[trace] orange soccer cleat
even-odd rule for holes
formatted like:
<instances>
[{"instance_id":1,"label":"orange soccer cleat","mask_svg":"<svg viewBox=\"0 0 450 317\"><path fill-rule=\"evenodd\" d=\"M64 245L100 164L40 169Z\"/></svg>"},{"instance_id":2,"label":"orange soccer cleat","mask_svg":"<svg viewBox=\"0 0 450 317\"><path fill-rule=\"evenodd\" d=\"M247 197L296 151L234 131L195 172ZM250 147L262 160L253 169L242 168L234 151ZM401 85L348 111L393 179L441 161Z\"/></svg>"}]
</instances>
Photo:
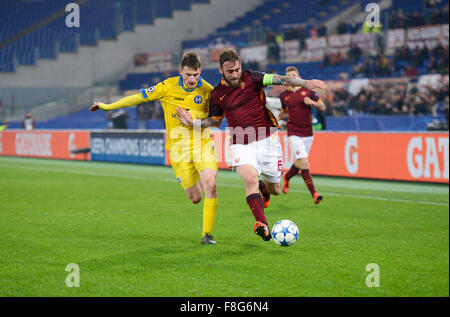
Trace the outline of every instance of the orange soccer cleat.
<instances>
[{"instance_id":1,"label":"orange soccer cleat","mask_svg":"<svg viewBox=\"0 0 450 317\"><path fill-rule=\"evenodd\" d=\"M323 198L324 197L317 192L315 192L313 196L314 202L317 206Z\"/></svg>"},{"instance_id":2,"label":"orange soccer cleat","mask_svg":"<svg viewBox=\"0 0 450 317\"><path fill-rule=\"evenodd\" d=\"M262 222L258 221L256 221L253 228L254 232L261 237L264 241L268 241L271 239L271 235L270 230L268 226Z\"/></svg>"}]
</instances>

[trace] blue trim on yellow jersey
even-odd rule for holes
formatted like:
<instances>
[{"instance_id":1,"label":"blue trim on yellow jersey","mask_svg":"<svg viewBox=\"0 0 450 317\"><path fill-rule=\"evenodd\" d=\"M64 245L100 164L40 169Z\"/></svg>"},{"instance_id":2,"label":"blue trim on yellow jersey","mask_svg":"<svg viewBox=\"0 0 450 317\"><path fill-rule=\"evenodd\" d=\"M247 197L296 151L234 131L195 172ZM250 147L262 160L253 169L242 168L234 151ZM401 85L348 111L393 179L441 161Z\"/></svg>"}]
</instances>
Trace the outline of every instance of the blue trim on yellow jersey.
<instances>
[{"instance_id":1,"label":"blue trim on yellow jersey","mask_svg":"<svg viewBox=\"0 0 450 317\"><path fill-rule=\"evenodd\" d=\"M203 85L203 80L201 76L199 76L199 80L197 86L194 88L190 90L186 88L185 87L183 83L183 80L181 74L179 77L179 83L178 83L186 92L190 92L194 91L197 87L202 87Z\"/></svg>"},{"instance_id":2,"label":"blue trim on yellow jersey","mask_svg":"<svg viewBox=\"0 0 450 317\"><path fill-rule=\"evenodd\" d=\"M145 100L147 97L146 92L145 94L145 90L143 87L140 91L142 95L142 96Z\"/></svg>"}]
</instances>

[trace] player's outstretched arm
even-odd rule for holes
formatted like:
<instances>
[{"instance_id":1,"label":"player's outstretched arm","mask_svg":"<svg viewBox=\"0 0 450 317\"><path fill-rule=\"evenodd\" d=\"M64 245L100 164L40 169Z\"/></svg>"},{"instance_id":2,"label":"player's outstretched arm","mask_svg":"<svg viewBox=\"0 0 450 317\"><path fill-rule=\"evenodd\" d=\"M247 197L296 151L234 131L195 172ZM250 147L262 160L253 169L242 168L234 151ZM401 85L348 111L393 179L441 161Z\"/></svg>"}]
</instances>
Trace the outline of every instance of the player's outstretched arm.
<instances>
[{"instance_id":1,"label":"player's outstretched arm","mask_svg":"<svg viewBox=\"0 0 450 317\"><path fill-rule=\"evenodd\" d=\"M147 101L145 100L141 94L134 94L136 95L131 95L123 98L115 102L110 104L106 104L99 102L95 102L89 109L90 112L96 111L101 109L107 111L117 109L134 106L142 103Z\"/></svg>"},{"instance_id":2,"label":"player's outstretched arm","mask_svg":"<svg viewBox=\"0 0 450 317\"><path fill-rule=\"evenodd\" d=\"M177 116L182 126L191 127L194 125L194 121L191 114L188 111L181 107L176 108ZM217 119L210 117L203 119L197 121L200 121L200 126L203 127L209 127L214 126L219 127L222 121L222 119Z\"/></svg>"},{"instance_id":3,"label":"player's outstretched arm","mask_svg":"<svg viewBox=\"0 0 450 317\"><path fill-rule=\"evenodd\" d=\"M268 84L276 85L297 86L301 86L313 91L326 90L327 86L325 82L317 79L307 80L301 78L297 78L286 76L279 75L273 74L275 75L266 74L264 77L269 76L267 80ZM266 81L266 77L264 80Z\"/></svg>"}]
</instances>

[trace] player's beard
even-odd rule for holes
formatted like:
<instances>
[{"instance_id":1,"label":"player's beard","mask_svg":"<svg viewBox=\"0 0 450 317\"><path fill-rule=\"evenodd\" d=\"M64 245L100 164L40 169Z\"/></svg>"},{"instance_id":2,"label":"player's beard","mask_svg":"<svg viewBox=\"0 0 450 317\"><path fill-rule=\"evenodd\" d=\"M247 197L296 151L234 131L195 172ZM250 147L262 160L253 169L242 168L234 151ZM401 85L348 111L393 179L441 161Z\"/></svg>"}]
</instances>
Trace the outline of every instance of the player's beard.
<instances>
[{"instance_id":1,"label":"player's beard","mask_svg":"<svg viewBox=\"0 0 450 317\"><path fill-rule=\"evenodd\" d=\"M240 87L241 82L241 78L239 77L236 79L231 79L227 78L224 74L224 79L228 86L233 87L231 88L236 88Z\"/></svg>"}]
</instances>

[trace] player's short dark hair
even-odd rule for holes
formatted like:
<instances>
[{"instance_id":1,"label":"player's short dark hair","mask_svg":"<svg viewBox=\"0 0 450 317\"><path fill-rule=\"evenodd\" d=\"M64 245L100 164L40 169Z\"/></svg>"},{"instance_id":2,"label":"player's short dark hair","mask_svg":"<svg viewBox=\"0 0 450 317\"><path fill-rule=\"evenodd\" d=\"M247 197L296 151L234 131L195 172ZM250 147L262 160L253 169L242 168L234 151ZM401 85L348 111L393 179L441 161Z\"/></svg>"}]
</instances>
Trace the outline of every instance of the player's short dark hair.
<instances>
[{"instance_id":1,"label":"player's short dark hair","mask_svg":"<svg viewBox=\"0 0 450 317\"><path fill-rule=\"evenodd\" d=\"M225 62L231 62L233 63L240 60L238 53L232 48L227 48L223 50L220 55L219 58L220 67L222 67Z\"/></svg>"},{"instance_id":2,"label":"player's short dark hair","mask_svg":"<svg viewBox=\"0 0 450 317\"><path fill-rule=\"evenodd\" d=\"M298 69L294 66L289 66L287 67L286 67L285 71L286 73L292 71L296 72L298 75L299 73Z\"/></svg>"},{"instance_id":3,"label":"player's short dark hair","mask_svg":"<svg viewBox=\"0 0 450 317\"><path fill-rule=\"evenodd\" d=\"M186 66L188 67L196 70L201 68L201 63L199 55L195 52L191 51L192 52L187 52L184 54L183 55L181 59L181 68L185 67Z\"/></svg>"}]
</instances>

